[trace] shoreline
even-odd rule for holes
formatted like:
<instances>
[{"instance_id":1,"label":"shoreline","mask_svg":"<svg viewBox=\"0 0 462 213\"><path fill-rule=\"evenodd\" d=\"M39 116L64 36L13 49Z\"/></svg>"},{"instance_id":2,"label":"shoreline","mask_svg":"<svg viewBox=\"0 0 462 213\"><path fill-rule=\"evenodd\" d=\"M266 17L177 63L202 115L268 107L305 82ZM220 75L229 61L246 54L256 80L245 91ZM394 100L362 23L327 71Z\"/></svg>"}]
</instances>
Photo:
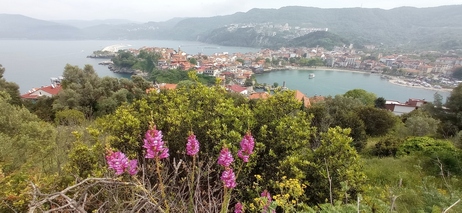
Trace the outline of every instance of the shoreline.
<instances>
[{"instance_id":1,"label":"shoreline","mask_svg":"<svg viewBox=\"0 0 462 213\"><path fill-rule=\"evenodd\" d=\"M293 70L314 71L329 71L348 72L357 73L370 74L374 74L387 76L387 81L392 84L404 87L410 88L423 89L435 91L446 92L452 92L453 89L444 88L440 88L426 87L420 85L416 86L412 86L399 83L400 79L394 76L381 74L382 73L373 73L368 71L362 70L358 70L342 69L326 67L323 66L319 67L299 67L287 66L281 69L274 69L266 71L265 71L261 74L276 71Z\"/></svg>"},{"instance_id":2,"label":"shoreline","mask_svg":"<svg viewBox=\"0 0 462 213\"><path fill-rule=\"evenodd\" d=\"M446 92L452 92L453 89L441 88L442 89L430 87L426 87L419 85L415 86L407 85L399 83L398 83L400 80L396 78L390 78L392 79L388 79L388 82L392 84L401 86L409 88L423 89L435 91Z\"/></svg>"}]
</instances>

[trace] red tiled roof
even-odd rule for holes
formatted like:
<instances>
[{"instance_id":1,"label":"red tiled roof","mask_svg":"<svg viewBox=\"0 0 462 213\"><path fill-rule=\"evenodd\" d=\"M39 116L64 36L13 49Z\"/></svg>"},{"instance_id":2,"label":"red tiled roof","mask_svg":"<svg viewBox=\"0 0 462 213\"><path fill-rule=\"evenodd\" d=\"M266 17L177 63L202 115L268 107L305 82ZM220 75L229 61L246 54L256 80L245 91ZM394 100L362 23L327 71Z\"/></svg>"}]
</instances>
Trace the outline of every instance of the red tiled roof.
<instances>
[{"instance_id":1,"label":"red tiled roof","mask_svg":"<svg viewBox=\"0 0 462 213\"><path fill-rule=\"evenodd\" d=\"M247 89L247 88L237 85L231 85L226 87L228 88L228 89L234 92L239 93Z\"/></svg>"},{"instance_id":2,"label":"red tiled roof","mask_svg":"<svg viewBox=\"0 0 462 213\"><path fill-rule=\"evenodd\" d=\"M249 96L249 99L266 99L270 97L270 94L266 92L261 92L257 93L254 93Z\"/></svg>"},{"instance_id":3,"label":"red tiled roof","mask_svg":"<svg viewBox=\"0 0 462 213\"><path fill-rule=\"evenodd\" d=\"M178 84L168 84L167 83L159 85L159 89L167 89L169 90L176 89L177 85Z\"/></svg>"},{"instance_id":4,"label":"red tiled roof","mask_svg":"<svg viewBox=\"0 0 462 213\"><path fill-rule=\"evenodd\" d=\"M304 101L304 106L306 107L310 107L311 105L309 98L304 95L303 93L298 90L296 90L295 93L295 98L300 101Z\"/></svg>"},{"instance_id":5,"label":"red tiled roof","mask_svg":"<svg viewBox=\"0 0 462 213\"><path fill-rule=\"evenodd\" d=\"M41 93L42 91L49 94L53 96L57 95L62 89L61 85L59 84L55 86L51 85L44 87L32 89L34 90L25 94L21 95L21 98L28 99L38 99L41 95L42 97Z\"/></svg>"},{"instance_id":6,"label":"red tiled roof","mask_svg":"<svg viewBox=\"0 0 462 213\"><path fill-rule=\"evenodd\" d=\"M312 102L313 104L319 102L324 101L325 99L325 97L323 96L314 96L309 98L311 104Z\"/></svg>"}]
</instances>

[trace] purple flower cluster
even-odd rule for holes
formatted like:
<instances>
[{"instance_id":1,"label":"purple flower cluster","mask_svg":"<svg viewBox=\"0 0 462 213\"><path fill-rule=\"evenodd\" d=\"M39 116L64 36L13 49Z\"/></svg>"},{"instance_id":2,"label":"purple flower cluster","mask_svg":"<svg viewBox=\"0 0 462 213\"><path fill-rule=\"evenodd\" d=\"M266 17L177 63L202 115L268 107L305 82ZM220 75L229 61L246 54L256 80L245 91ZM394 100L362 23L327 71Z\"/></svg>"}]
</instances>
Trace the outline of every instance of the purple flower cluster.
<instances>
[{"instance_id":1,"label":"purple flower cluster","mask_svg":"<svg viewBox=\"0 0 462 213\"><path fill-rule=\"evenodd\" d=\"M199 151L199 146L200 146L198 141L193 133L191 133L188 138L186 146L186 149L187 155L191 156L195 156Z\"/></svg>"},{"instance_id":2,"label":"purple flower cluster","mask_svg":"<svg viewBox=\"0 0 462 213\"><path fill-rule=\"evenodd\" d=\"M226 168L229 168L231 164L234 160L234 159L231 153L227 147L224 147L220 152L219 158L217 163L222 166Z\"/></svg>"},{"instance_id":3,"label":"purple flower cluster","mask_svg":"<svg viewBox=\"0 0 462 213\"><path fill-rule=\"evenodd\" d=\"M115 170L115 174L117 175L121 175L122 174L126 171L127 172L132 176L136 174L138 169L137 166L137 160L130 160L126 157L124 153L123 153L119 151L117 152L110 152L106 157L107 162L109 166L109 169L111 169Z\"/></svg>"},{"instance_id":4,"label":"purple flower cluster","mask_svg":"<svg viewBox=\"0 0 462 213\"><path fill-rule=\"evenodd\" d=\"M230 167L231 163L234 161L233 157L231 153L227 147L223 147L218 158L218 162L217 163L222 166L225 167L225 171L223 171L221 178L226 188L235 188L236 186L236 179L235 175L233 171Z\"/></svg>"},{"instance_id":5,"label":"purple flower cluster","mask_svg":"<svg viewBox=\"0 0 462 213\"><path fill-rule=\"evenodd\" d=\"M249 160L250 155L253 153L254 145L255 147L254 139L250 132L246 134L241 141L240 144L241 149L238 152L238 157L242 159L243 161L247 163Z\"/></svg>"},{"instance_id":6,"label":"purple flower cluster","mask_svg":"<svg viewBox=\"0 0 462 213\"><path fill-rule=\"evenodd\" d=\"M223 181L226 188L235 188L236 186L236 180L235 175L232 169L230 168L223 171L221 178L222 182Z\"/></svg>"},{"instance_id":7,"label":"purple flower cluster","mask_svg":"<svg viewBox=\"0 0 462 213\"><path fill-rule=\"evenodd\" d=\"M237 204L236 202L234 209L234 213L242 213L243 211L243 207L241 203L239 201Z\"/></svg>"},{"instance_id":8,"label":"purple flower cluster","mask_svg":"<svg viewBox=\"0 0 462 213\"><path fill-rule=\"evenodd\" d=\"M164 142L162 139L163 136L161 131L156 129L156 125L154 127L146 132L143 147L146 148L146 154L145 158L151 158L149 159L156 158L161 159L169 157L169 152L168 154L169 149L166 147L164 147Z\"/></svg>"}]
</instances>

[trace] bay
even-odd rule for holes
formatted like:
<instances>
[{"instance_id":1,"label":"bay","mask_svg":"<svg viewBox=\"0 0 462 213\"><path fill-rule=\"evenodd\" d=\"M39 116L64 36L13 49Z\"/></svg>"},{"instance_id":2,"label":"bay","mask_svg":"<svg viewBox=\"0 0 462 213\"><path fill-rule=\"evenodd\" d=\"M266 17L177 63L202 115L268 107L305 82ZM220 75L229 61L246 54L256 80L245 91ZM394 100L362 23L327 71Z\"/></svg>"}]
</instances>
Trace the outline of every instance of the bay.
<instances>
[{"instance_id":1,"label":"bay","mask_svg":"<svg viewBox=\"0 0 462 213\"><path fill-rule=\"evenodd\" d=\"M317 95L328 96L334 96L338 94L343 94L348 91L354 89L363 89L369 92L375 93L379 97L383 97L387 100L394 100L404 102L411 98L424 99L428 101L433 101L436 90L422 89L402 86L393 84L382 78L377 74L344 71L324 70L318 69L320 70L295 70L275 71L256 75L256 79L258 83L266 83L272 85L276 81L281 87L285 81L285 86L291 89L300 91L309 97ZM443 91L439 91L437 92L443 96L443 100L444 102L451 92ZM315 74L315 78L310 79L309 76L310 72Z\"/></svg>"},{"instance_id":2,"label":"bay","mask_svg":"<svg viewBox=\"0 0 462 213\"><path fill-rule=\"evenodd\" d=\"M24 93L32 88L50 84L50 78L61 76L66 64L76 65L82 67L87 64L92 65L99 76L124 77L128 79L129 75L113 73L106 66L98 65L98 63L108 59L98 59L86 58L86 56L109 45L119 44L132 45L128 48L155 47L180 48L184 51L191 54L203 53L208 55L220 52L238 53L257 52L259 49L240 47L225 47L197 42L187 41L153 40L59 40L55 41L49 40L0 40L0 62L6 70L5 75L6 80L17 83L20 87L20 92ZM285 80L287 88L299 90L309 96L320 95L324 96L342 94L351 89L360 88L374 93L389 100L405 101L411 98L416 98L432 100L435 91L415 88L410 88L392 84L385 79L381 79L379 75L340 71L322 70L307 71L303 70L290 70L273 72L257 75L257 82L271 84L277 81L280 86ZM445 99L449 96L449 92L439 92ZM315 73L316 77L312 79L308 78L309 73Z\"/></svg>"},{"instance_id":3,"label":"bay","mask_svg":"<svg viewBox=\"0 0 462 213\"><path fill-rule=\"evenodd\" d=\"M24 93L34 87L38 87L50 84L50 78L61 76L64 70L66 64L76 65L83 68L87 64L92 65L100 77L107 76L128 78L131 75L112 73L106 66L98 65L98 63L108 59L99 59L85 58L96 50L100 50L107 46L118 44L131 45L127 48L155 47L176 48L180 47L185 52L191 54L203 53L209 55L220 52L237 53L257 52L259 49L240 47L223 47L199 42L187 41L153 40L0 40L0 62L6 70L4 76L7 81L11 81L17 83L20 87L20 92Z\"/></svg>"}]
</instances>

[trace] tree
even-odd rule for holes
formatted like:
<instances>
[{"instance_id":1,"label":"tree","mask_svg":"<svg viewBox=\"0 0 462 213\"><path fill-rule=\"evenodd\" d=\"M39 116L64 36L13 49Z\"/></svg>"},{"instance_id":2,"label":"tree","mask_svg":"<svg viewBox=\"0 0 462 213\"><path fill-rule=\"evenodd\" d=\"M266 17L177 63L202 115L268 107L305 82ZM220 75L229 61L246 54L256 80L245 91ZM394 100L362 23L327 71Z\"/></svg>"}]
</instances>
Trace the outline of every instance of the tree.
<instances>
[{"instance_id":1,"label":"tree","mask_svg":"<svg viewBox=\"0 0 462 213\"><path fill-rule=\"evenodd\" d=\"M460 67L456 67L452 69L452 77L459 80L462 80L462 66L458 66Z\"/></svg>"},{"instance_id":2,"label":"tree","mask_svg":"<svg viewBox=\"0 0 462 213\"><path fill-rule=\"evenodd\" d=\"M0 63L0 91L4 91L8 93L10 98L9 99L9 103L19 106L22 105L21 96L20 97L19 86L15 83L6 81L3 77L5 70L5 69Z\"/></svg>"},{"instance_id":3,"label":"tree","mask_svg":"<svg viewBox=\"0 0 462 213\"><path fill-rule=\"evenodd\" d=\"M276 82L274 82L273 84L273 88L274 86L275 88L279 86L280 85Z\"/></svg>"},{"instance_id":4,"label":"tree","mask_svg":"<svg viewBox=\"0 0 462 213\"><path fill-rule=\"evenodd\" d=\"M398 137L391 136L387 136L387 137L382 138L376 143L374 148L373 150L373 154L380 157L395 156L398 150L400 145L402 144L404 140L402 138Z\"/></svg>"},{"instance_id":5,"label":"tree","mask_svg":"<svg viewBox=\"0 0 462 213\"><path fill-rule=\"evenodd\" d=\"M191 64L197 65L197 59L192 57L188 59Z\"/></svg>"},{"instance_id":6,"label":"tree","mask_svg":"<svg viewBox=\"0 0 462 213\"><path fill-rule=\"evenodd\" d=\"M361 101L364 105L369 106L373 106L375 105L375 101L377 98L375 94L373 93L367 92L366 90L362 89L354 89L347 91L344 95L345 97L349 97L357 99Z\"/></svg>"},{"instance_id":7,"label":"tree","mask_svg":"<svg viewBox=\"0 0 462 213\"><path fill-rule=\"evenodd\" d=\"M236 60L236 61L241 63L243 66L245 61L243 59L239 58L237 59Z\"/></svg>"},{"instance_id":8,"label":"tree","mask_svg":"<svg viewBox=\"0 0 462 213\"><path fill-rule=\"evenodd\" d=\"M19 107L11 104L9 94L4 91L0 91L0 129L0 212L10 212L13 210L19 212L26 212L28 203L30 198L29 193L29 183L33 180L42 181L42 184L47 185L45 180L54 174L59 171L60 167L57 161L61 156L56 155L59 151L56 130L51 124L43 121L23 107Z\"/></svg>"},{"instance_id":9,"label":"tree","mask_svg":"<svg viewBox=\"0 0 462 213\"><path fill-rule=\"evenodd\" d=\"M322 103L318 103L307 109L308 113L313 113L314 116L312 125L318 128L321 133L327 131L328 127L334 127L339 126L342 128L350 128L350 135L353 139L353 145L357 150L361 150L365 146L367 137L365 129L365 124L358 115L358 111L363 105L359 100L354 98L337 95L333 98L329 97ZM315 144L319 144L319 134L314 137L312 143L316 146Z\"/></svg>"},{"instance_id":10,"label":"tree","mask_svg":"<svg viewBox=\"0 0 462 213\"><path fill-rule=\"evenodd\" d=\"M352 140L348 135L350 134L349 130L336 127L330 129L325 133L321 133L321 145L318 149L314 150L313 156L309 165L306 169L308 170L308 180L310 184L306 191L306 195L309 199L309 203L323 203L328 200L332 203L336 201L342 201L350 197L355 198L357 194L362 192L364 183L366 179L365 175L362 171L362 167L359 156L355 149L350 146ZM342 185L348 185L348 189L344 191Z\"/></svg>"},{"instance_id":11,"label":"tree","mask_svg":"<svg viewBox=\"0 0 462 213\"><path fill-rule=\"evenodd\" d=\"M244 83L244 86L248 87L253 85L253 80L249 78L247 78Z\"/></svg>"},{"instance_id":12,"label":"tree","mask_svg":"<svg viewBox=\"0 0 462 213\"><path fill-rule=\"evenodd\" d=\"M386 135L394 126L397 120L395 116L389 111L384 109L375 108L371 106L367 107L363 107L359 109L357 113L365 125L365 130L368 135L373 136L379 136Z\"/></svg>"},{"instance_id":13,"label":"tree","mask_svg":"<svg viewBox=\"0 0 462 213\"><path fill-rule=\"evenodd\" d=\"M406 119L405 124L406 128L408 132L411 136L434 136L437 132L440 121L433 118L427 113L421 110L415 110L414 109L415 113L413 113Z\"/></svg>"},{"instance_id":14,"label":"tree","mask_svg":"<svg viewBox=\"0 0 462 213\"><path fill-rule=\"evenodd\" d=\"M374 105L376 108L385 109L386 101L383 97L381 97L377 98L374 102Z\"/></svg>"},{"instance_id":15,"label":"tree","mask_svg":"<svg viewBox=\"0 0 462 213\"><path fill-rule=\"evenodd\" d=\"M56 96L56 100L53 104L53 110L60 111L68 109L75 109L84 113L85 117L93 117L105 115L112 112L124 102L131 102L146 96L145 90L150 87L150 83L139 76L133 76L131 80L123 78L121 79L107 77L100 79L91 65L87 65L82 69L77 66L72 66L68 64L65 68L63 75L64 79L62 83L63 90Z\"/></svg>"},{"instance_id":16,"label":"tree","mask_svg":"<svg viewBox=\"0 0 462 213\"><path fill-rule=\"evenodd\" d=\"M56 113L55 123L58 125L67 125L65 126L74 125L80 125L84 122L85 118L84 114L77 110L70 109L66 110L60 111Z\"/></svg>"}]
</instances>

